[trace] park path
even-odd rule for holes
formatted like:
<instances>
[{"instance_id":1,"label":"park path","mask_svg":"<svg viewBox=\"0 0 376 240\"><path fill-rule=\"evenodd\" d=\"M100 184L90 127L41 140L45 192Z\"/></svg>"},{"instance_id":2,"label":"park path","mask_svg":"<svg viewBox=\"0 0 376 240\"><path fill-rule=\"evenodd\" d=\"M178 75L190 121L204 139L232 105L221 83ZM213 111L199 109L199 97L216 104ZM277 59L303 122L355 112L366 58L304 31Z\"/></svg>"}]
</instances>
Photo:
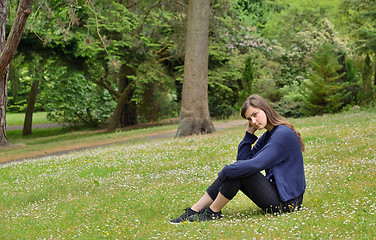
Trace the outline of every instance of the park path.
<instances>
[{"instance_id":1,"label":"park path","mask_svg":"<svg viewBox=\"0 0 376 240\"><path fill-rule=\"evenodd\" d=\"M74 151L80 151L93 148L107 146L113 144L120 144L139 139L143 139L150 140L156 139L171 138L175 137L177 129L173 129L169 130L159 131L152 133L142 134L135 136L131 136L115 139L109 139L97 141L90 142L86 142L79 144L71 145L49 149L46 149L42 151L27 152L22 155L12 156L4 158L0 157L0 164L12 162L26 161L31 159L35 159L47 156L56 156L65 154ZM232 121L217 122L213 122L214 125L217 131L220 131L226 129L243 125L246 126L246 120L230 120ZM36 124L38 125L33 125L33 129L41 128L56 127L61 127L61 125L55 124ZM13 130L22 129L23 126L8 126L6 130Z\"/></svg>"}]
</instances>

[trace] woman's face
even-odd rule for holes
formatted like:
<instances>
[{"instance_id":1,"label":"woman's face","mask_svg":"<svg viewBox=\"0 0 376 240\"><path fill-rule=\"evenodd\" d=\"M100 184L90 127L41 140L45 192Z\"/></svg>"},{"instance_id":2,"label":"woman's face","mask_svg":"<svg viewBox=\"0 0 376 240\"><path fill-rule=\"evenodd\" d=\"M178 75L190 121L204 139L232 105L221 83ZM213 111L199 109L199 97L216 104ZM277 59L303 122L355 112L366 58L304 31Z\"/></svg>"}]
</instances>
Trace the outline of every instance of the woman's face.
<instances>
[{"instance_id":1,"label":"woman's face","mask_svg":"<svg viewBox=\"0 0 376 240\"><path fill-rule=\"evenodd\" d=\"M258 130L264 129L265 127L268 131L269 130L269 126L268 124L266 115L264 111L258 108L255 108L251 106L249 106L246 111L245 113L245 117L250 123L250 124Z\"/></svg>"}]
</instances>

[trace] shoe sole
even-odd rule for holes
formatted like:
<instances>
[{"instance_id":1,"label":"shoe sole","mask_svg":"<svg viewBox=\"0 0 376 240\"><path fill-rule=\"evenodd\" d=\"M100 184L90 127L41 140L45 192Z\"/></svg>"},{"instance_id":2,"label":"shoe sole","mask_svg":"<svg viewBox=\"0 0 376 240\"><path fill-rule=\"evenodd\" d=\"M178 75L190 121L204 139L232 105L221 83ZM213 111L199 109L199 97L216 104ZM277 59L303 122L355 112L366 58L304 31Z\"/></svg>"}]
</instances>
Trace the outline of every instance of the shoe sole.
<instances>
[{"instance_id":1,"label":"shoe sole","mask_svg":"<svg viewBox=\"0 0 376 240\"><path fill-rule=\"evenodd\" d=\"M188 222L190 221L176 222L177 223L169 221L170 224L175 225L177 225Z\"/></svg>"},{"instance_id":2,"label":"shoe sole","mask_svg":"<svg viewBox=\"0 0 376 240\"><path fill-rule=\"evenodd\" d=\"M217 217L219 218L214 218L203 220L192 220L194 221L187 220L188 223L201 222L206 222L216 220L220 220L224 218L222 217Z\"/></svg>"}]
</instances>

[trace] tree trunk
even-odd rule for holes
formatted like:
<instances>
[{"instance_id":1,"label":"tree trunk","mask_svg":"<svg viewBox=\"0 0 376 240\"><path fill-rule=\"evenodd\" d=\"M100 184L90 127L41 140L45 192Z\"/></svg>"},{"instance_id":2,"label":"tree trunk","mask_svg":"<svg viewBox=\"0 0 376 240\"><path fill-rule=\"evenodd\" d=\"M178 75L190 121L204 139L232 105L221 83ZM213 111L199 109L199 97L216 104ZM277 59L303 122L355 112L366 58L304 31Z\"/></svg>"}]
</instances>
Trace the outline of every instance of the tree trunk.
<instances>
[{"instance_id":1,"label":"tree trunk","mask_svg":"<svg viewBox=\"0 0 376 240\"><path fill-rule=\"evenodd\" d=\"M116 129L120 127L120 120L123 113L123 107L126 103L127 99L127 97L125 93L124 93L122 94L121 94L117 101L117 104L113 114L111 118L110 117L110 122L107 130L108 132L112 132L116 130Z\"/></svg>"},{"instance_id":2,"label":"tree trunk","mask_svg":"<svg viewBox=\"0 0 376 240\"><path fill-rule=\"evenodd\" d=\"M6 117L7 97L7 78L8 74L7 70L1 75L0 80L0 146L9 144L6 136Z\"/></svg>"},{"instance_id":3,"label":"tree trunk","mask_svg":"<svg viewBox=\"0 0 376 240\"><path fill-rule=\"evenodd\" d=\"M144 91L142 95L142 101L140 105L138 107L138 115L142 117L147 121L150 122L154 122L158 120L159 114L158 114L160 110L159 110L157 98L155 92L155 88L154 84L148 82L144 88Z\"/></svg>"},{"instance_id":4,"label":"tree trunk","mask_svg":"<svg viewBox=\"0 0 376 240\"><path fill-rule=\"evenodd\" d=\"M120 70L121 76L119 80L119 92L127 94L126 99L126 100L122 106L122 113L118 121L118 126L120 127L124 127L137 124L137 110L136 105L132 100L134 92L130 78L128 78L128 76L133 75L135 75L135 69L124 64L125 65L122 65Z\"/></svg>"},{"instance_id":5,"label":"tree trunk","mask_svg":"<svg viewBox=\"0 0 376 240\"><path fill-rule=\"evenodd\" d=\"M1 53L0 58L0 145L7 145L8 141L6 135L6 110L8 94L7 93L7 88L8 76L9 64L17 48L25 25L28 17L31 11L31 0L21 0L19 4L16 17L11 30L7 42L6 39L6 34L5 30L6 26L7 10L7 0L0 0L0 49Z\"/></svg>"},{"instance_id":6,"label":"tree trunk","mask_svg":"<svg viewBox=\"0 0 376 240\"><path fill-rule=\"evenodd\" d=\"M371 90L371 86L372 70L372 65L370 57L368 53L367 54L365 58L364 65L364 66L362 74L363 90L365 92L366 96L369 95L369 94Z\"/></svg>"},{"instance_id":7,"label":"tree trunk","mask_svg":"<svg viewBox=\"0 0 376 240\"><path fill-rule=\"evenodd\" d=\"M14 63L14 61L11 61L9 65L8 84L11 83L11 87L10 90L12 94L13 98L13 102L18 102L19 98L19 91L20 87L19 78L19 72Z\"/></svg>"},{"instance_id":8,"label":"tree trunk","mask_svg":"<svg viewBox=\"0 0 376 240\"><path fill-rule=\"evenodd\" d=\"M1 72L0 73L0 146L8 144L8 141L6 135L6 115L7 99L7 95L8 69L6 68ZM0 3L0 51L4 50L6 35L6 29L7 7L7 1L1 0Z\"/></svg>"},{"instance_id":9,"label":"tree trunk","mask_svg":"<svg viewBox=\"0 0 376 240\"><path fill-rule=\"evenodd\" d=\"M127 93L123 92L118 99L116 107L112 116L110 119L110 122L107 130L108 132L112 132L119 128L123 127L137 124L137 120L136 107L129 100L129 96Z\"/></svg>"},{"instance_id":10,"label":"tree trunk","mask_svg":"<svg viewBox=\"0 0 376 240\"><path fill-rule=\"evenodd\" d=\"M374 84L376 87L376 54L375 52L375 56L374 69Z\"/></svg>"},{"instance_id":11,"label":"tree trunk","mask_svg":"<svg viewBox=\"0 0 376 240\"><path fill-rule=\"evenodd\" d=\"M210 117L208 102L208 56L209 34L209 22L210 0L189 0L187 26L185 46L185 53L184 76L182 95L182 103L179 122L179 126L176 137L207 133L211 133L215 131L215 129Z\"/></svg>"},{"instance_id":12,"label":"tree trunk","mask_svg":"<svg viewBox=\"0 0 376 240\"><path fill-rule=\"evenodd\" d=\"M119 128L123 127L137 124L137 113L136 106L131 100L133 96L133 91L130 81L126 76L134 74L134 69L130 68L123 64L120 71L121 73L121 77L119 80L119 89L120 95L117 100L117 104L113 114L110 121L107 131L112 132Z\"/></svg>"},{"instance_id":13,"label":"tree trunk","mask_svg":"<svg viewBox=\"0 0 376 240\"><path fill-rule=\"evenodd\" d=\"M119 123L119 127L124 127L134 125L138 123L137 120L137 114L136 105L132 102L130 101L131 96L129 96L126 103L123 106L121 117Z\"/></svg>"},{"instance_id":14,"label":"tree trunk","mask_svg":"<svg viewBox=\"0 0 376 240\"><path fill-rule=\"evenodd\" d=\"M32 85L29 96L28 101L28 103L26 111L22 135L24 136L33 134L32 133L32 121L35 103L38 92L39 80L35 80Z\"/></svg>"}]
</instances>

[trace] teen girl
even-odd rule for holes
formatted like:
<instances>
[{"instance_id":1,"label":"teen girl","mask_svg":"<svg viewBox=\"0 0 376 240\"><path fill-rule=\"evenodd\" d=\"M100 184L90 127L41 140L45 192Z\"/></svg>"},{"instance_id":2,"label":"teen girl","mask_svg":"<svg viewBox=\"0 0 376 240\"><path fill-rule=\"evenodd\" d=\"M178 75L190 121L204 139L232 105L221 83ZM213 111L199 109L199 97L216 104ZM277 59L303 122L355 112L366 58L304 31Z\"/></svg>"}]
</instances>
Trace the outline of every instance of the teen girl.
<instances>
[{"instance_id":1,"label":"teen girl","mask_svg":"<svg viewBox=\"0 0 376 240\"><path fill-rule=\"evenodd\" d=\"M299 210L303 201L303 195L306 187L304 171L302 150L304 152L304 144L301 136L290 123L285 120L278 114L274 110L265 99L257 95L251 95L244 103L241 109L241 113L242 117L248 120L245 136L238 146L237 160L234 164L227 165L219 172L218 177L207 190L201 199L191 207L186 209L184 213L180 217L170 220L170 223L177 224L186 221L204 221L222 218L221 210L240 190L265 212L270 213L290 212L295 210ZM262 129L268 130L258 140L256 144L252 147L258 138L253 134L257 131ZM265 170L265 177L260 171Z\"/></svg>"}]
</instances>

